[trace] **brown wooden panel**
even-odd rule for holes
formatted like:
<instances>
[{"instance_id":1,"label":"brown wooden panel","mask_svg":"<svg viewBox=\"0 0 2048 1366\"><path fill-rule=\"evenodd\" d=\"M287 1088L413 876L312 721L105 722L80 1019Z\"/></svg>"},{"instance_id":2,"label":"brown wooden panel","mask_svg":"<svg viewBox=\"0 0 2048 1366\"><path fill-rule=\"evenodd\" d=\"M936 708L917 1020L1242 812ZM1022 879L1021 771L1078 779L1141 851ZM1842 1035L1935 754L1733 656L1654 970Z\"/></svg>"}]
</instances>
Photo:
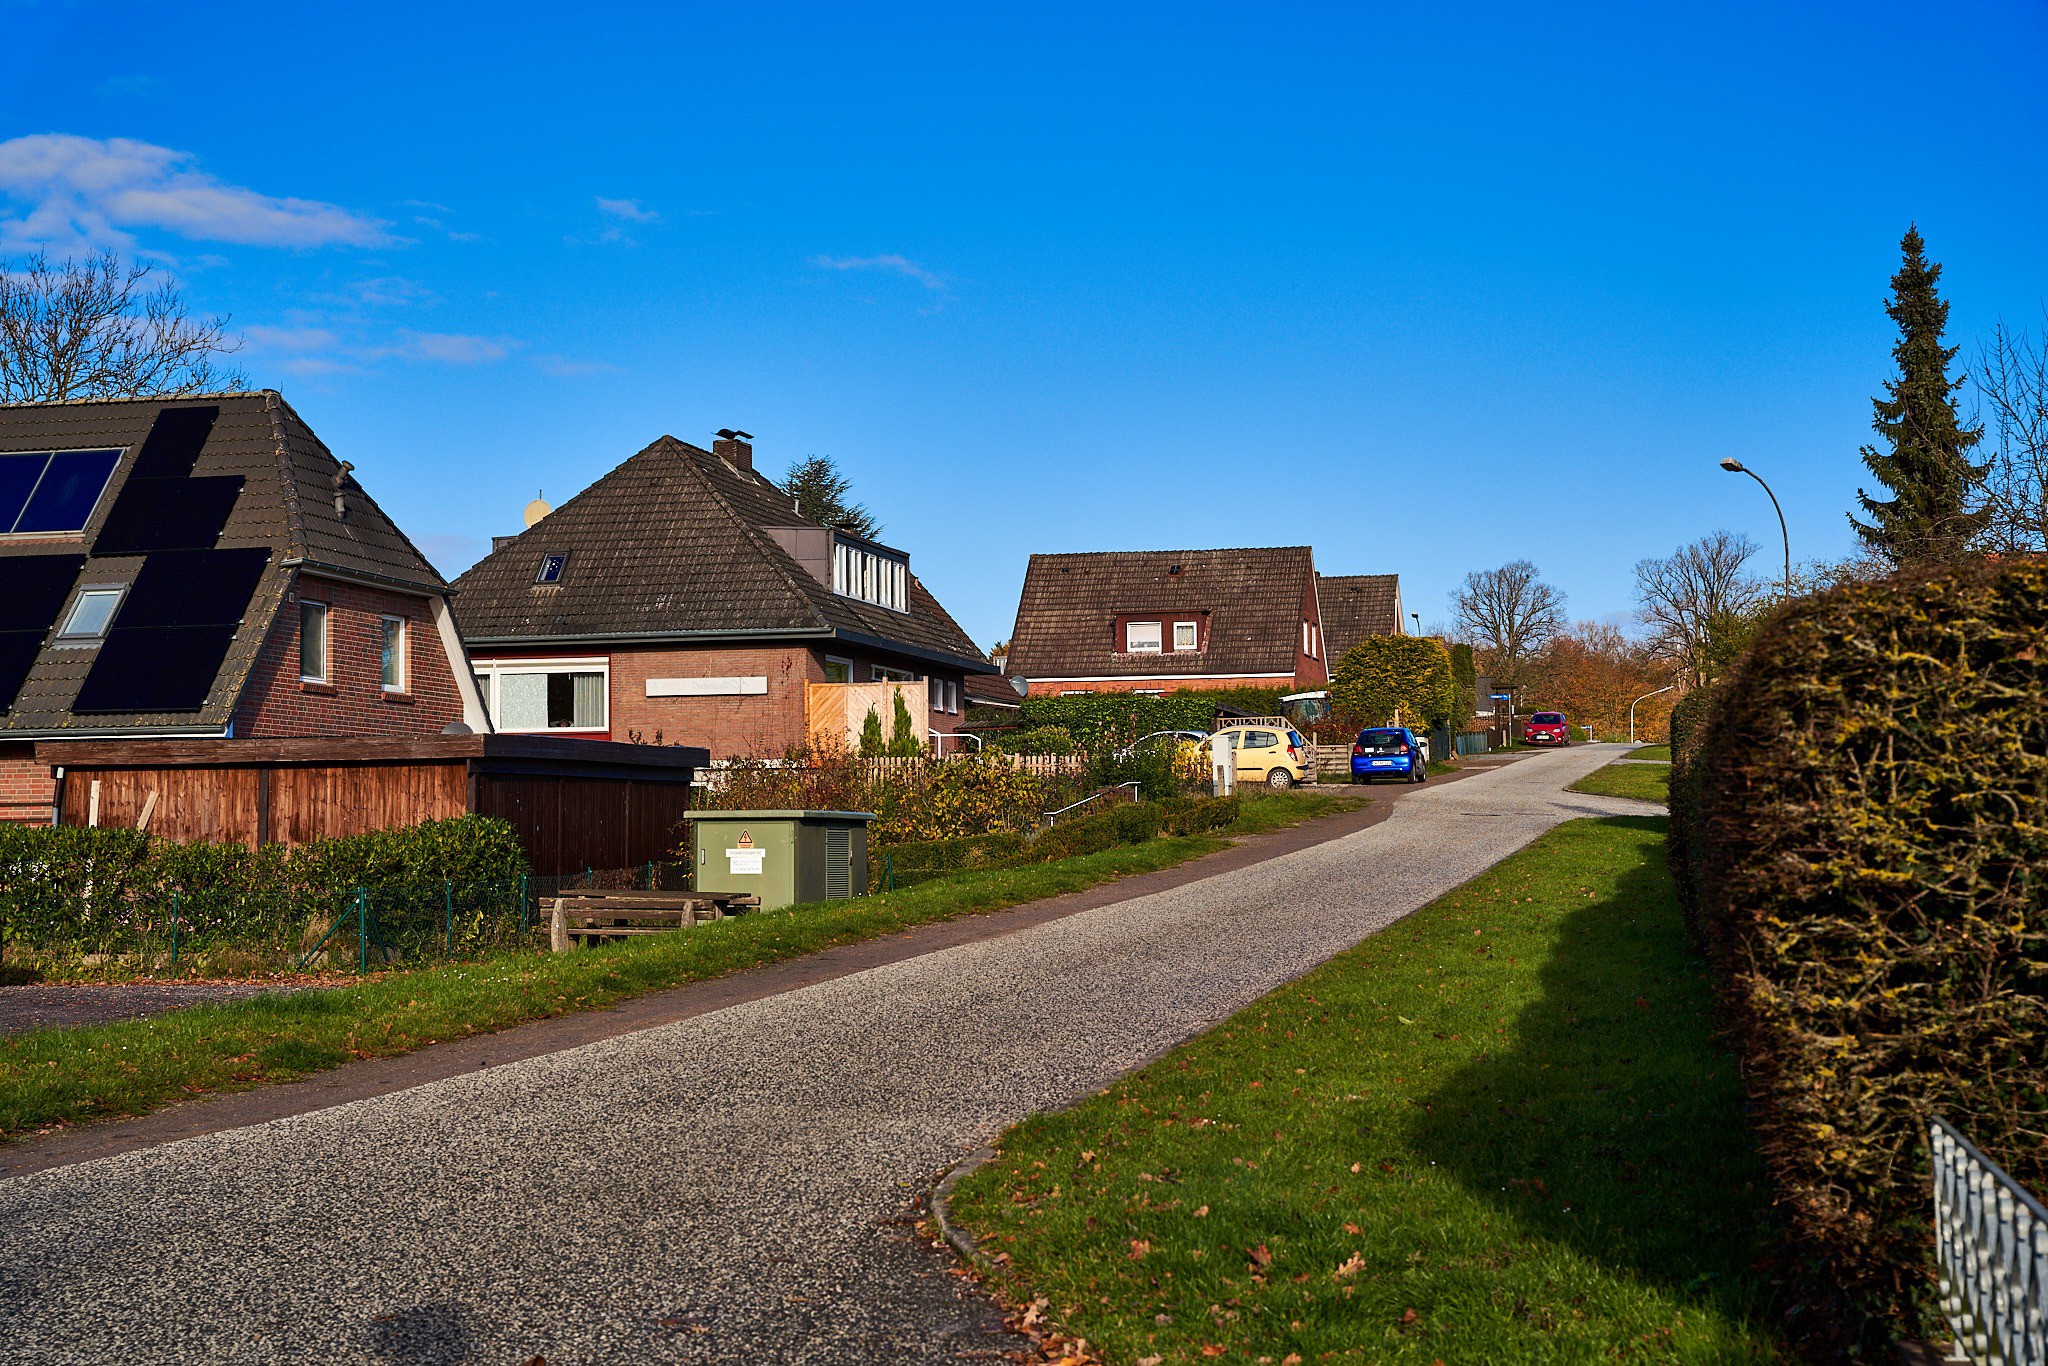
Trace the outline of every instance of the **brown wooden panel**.
<instances>
[{"instance_id":1,"label":"brown wooden panel","mask_svg":"<svg viewBox=\"0 0 2048 1366\"><path fill-rule=\"evenodd\" d=\"M270 825L273 840L288 844L394 828L461 815L467 810L467 777L461 763L428 764L359 764L287 766L271 769L269 780L271 794Z\"/></svg>"},{"instance_id":2,"label":"brown wooden panel","mask_svg":"<svg viewBox=\"0 0 2048 1366\"><path fill-rule=\"evenodd\" d=\"M688 832L683 823L690 807L691 789L686 785L635 782L629 785L629 863L635 864L653 861L687 860Z\"/></svg>"},{"instance_id":3,"label":"brown wooden panel","mask_svg":"<svg viewBox=\"0 0 2048 1366\"><path fill-rule=\"evenodd\" d=\"M481 758L511 762L521 761L616 766L674 772L704 766L707 756L701 747L665 746L523 734L379 738L364 737L250 740L152 740L118 741L68 740L36 742L36 757L44 762L74 766L122 767L163 766L252 766L256 764L322 764L342 762L444 762Z\"/></svg>"},{"instance_id":4,"label":"brown wooden panel","mask_svg":"<svg viewBox=\"0 0 2048 1366\"><path fill-rule=\"evenodd\" d=\"M149 825L151 833L178 840L255 845L257 837L257 777L254 769L170 769L74 769L67 771L63 801L64 824L86 826L90 815L92 783L100 783L99 825L109 828L133 828L152 789L158 794Z\"/></svg>"}]
</instances>

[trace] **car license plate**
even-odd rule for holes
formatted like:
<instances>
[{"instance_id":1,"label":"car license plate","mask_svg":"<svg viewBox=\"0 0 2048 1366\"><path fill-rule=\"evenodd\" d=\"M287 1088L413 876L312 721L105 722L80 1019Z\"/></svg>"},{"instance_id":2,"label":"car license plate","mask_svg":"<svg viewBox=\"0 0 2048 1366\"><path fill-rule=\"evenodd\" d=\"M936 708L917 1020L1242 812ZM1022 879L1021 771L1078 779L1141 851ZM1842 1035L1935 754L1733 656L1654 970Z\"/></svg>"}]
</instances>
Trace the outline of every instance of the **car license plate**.
<instances>
[{"instance_id":1,"label":"car license plate","mask_svg":"<svg viewBox=\"0 0 2048 1366\"><path fill-rule=\"evenodd\" d=\"M1393 761L1385 759L1376 759L1371 761L1370 766L1375 767L1391 767Z\"/></svg>"}]
</instances>

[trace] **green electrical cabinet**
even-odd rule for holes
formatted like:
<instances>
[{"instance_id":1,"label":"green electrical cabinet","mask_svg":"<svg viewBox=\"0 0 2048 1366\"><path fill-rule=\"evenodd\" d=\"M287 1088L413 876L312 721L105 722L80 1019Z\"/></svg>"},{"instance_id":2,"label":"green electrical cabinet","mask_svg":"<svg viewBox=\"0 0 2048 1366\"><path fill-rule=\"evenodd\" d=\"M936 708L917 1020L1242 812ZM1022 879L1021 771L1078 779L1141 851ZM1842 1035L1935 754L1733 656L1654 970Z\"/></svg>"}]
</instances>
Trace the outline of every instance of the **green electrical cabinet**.
<instances>
[{"instance_id":1,"label":"green electrical cabinet","mask_svg":"<svg viewBox=\"0 0 2048 1366\"><path fill-rule=\"evenodd\" d=\"M695 891L713 897L755 895L764 911L804 902L844 899L866 893L867 824L874 816L863 812L810 810L692 811Z\"/></svg>"}]
</instances>

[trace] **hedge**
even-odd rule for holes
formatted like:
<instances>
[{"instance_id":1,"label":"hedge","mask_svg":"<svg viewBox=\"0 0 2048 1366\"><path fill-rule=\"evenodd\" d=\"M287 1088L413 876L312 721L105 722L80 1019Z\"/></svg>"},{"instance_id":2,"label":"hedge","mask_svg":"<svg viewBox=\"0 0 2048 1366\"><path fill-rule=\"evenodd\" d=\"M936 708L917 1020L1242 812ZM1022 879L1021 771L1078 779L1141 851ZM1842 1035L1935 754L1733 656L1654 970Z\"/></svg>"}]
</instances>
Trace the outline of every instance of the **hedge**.
<instances>
[{"instance_id":1,"label":"hedge","mask_svg":"<svg viewBox=\"0 0 2048 1366\"><path fill-rule=\"evenodd\" d=\"M2048 1193L2048 704L2048 563L1936 569L1833 590L1782 608L1708 700L1674 721L1673 845L1745 1065L1754 1119L1795 1253L1790 1273L1812 1323L1839 1326L1829 1348L1875 1351L1892 1336L1935 1333L1926 1122L1943 1115L2033 1191Z\"/></svg>"},{"instance_id":2,"label":"hedge","mask_svg":"<svg viewBox=\"0 0 2048 1366\"><path fill-rule=\"evenodd\" d=\"M896 845L870 850L870 890L906 887L955 872L1043 863L1145 841L1160 835L1188 835L1232 825L1239 813L1238 799L1232 798L1179 798L1124 804L1099 814L1070 819L1030 836L1008 831L976 837Z\"/></svg>"},{"instance_id":3,"label":"hedge","mask_svg":"<svg viewBox=\"0 0 2048 1366\"><path fill-rule=\"evenodd\" d=\"M1175 690L1157 698L1130 693L1029 697L1022 699L1022 725L1028 728L1053 727L1064 729L1081 749L1127 744L1139 736L1153 731L1190 729L1212 730L1219 706L1257 715L1278 715L1283 689L1237 688L1202 690Z\"/></svg>"},{"instance_id":4,"label":"hedge","mask_svg":"<svg viewBox=\"0 0 2048 1366\"><path fill-rule=\"evenodd\" d=\"M356 888L373 888L393 916L406 898L432 902L435 912L448 911L450 885L464 890L464 908L478 912L480 888L495 906L529 869L510 823L481 816L465 816L402 828L292 846L178 842L124 829L0 826L0 945L38 957L151 953L170 940L172 908L176 906L184 951L189 954L233 948L263 958L294 956L309 922L330 920Z\"/></svg>"},{"instance_id":5,"label":"hedge","mask_svg":"<svg viewBox=\"0 0 2048 1366\"><path fill-rule=\"evenodd\" d=\"M1456 707L1457 692L1452 658L1441 642L1429 637L1387 635L1368 637L1346 652L1336 665L1330 689L1331 718L1347 729L1390 724L1399 710L1407 723L1418 729L1447 725Z\"/></svg>"}]
</instances>

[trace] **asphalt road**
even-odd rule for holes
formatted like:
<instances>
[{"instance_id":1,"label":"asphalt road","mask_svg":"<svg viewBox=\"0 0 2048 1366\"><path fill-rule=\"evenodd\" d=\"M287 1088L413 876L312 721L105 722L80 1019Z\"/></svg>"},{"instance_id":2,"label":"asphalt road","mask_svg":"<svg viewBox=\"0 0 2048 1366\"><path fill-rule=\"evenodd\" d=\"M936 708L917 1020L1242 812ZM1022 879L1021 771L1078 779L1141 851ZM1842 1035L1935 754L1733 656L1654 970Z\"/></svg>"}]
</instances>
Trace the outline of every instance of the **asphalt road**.
<instances>
[{"instance_id":1,"label":"asphalt road","mask_svg":"<svg viewBox=\"0 0 2048 1366\"><path fill-rule=\"evenodd\" d=\"M1404 796L1387 821L1344 838L1173 889L682 1021L345 1105L0 1182L0 1361L674 1362L985 1362L1012 1345L991 1307L949 1274L949 1257L914 1236L909 1223L933 1174L1022 1116L1097 1088L1489 866L1565 818L1650 808L1562 791L1619 749L1582 745Z\"/></svg>"}]
</instances>

